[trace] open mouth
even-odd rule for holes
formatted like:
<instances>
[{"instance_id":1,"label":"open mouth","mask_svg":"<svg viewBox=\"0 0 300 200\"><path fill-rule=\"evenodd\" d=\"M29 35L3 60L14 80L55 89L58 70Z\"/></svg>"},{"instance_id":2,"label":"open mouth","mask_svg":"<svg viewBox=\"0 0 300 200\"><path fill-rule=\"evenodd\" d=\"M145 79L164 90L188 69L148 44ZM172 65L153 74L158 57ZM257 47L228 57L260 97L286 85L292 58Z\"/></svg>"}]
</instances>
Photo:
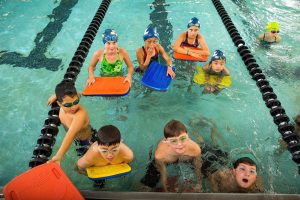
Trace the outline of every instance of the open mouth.
<instances>
[{"instance_id":1,"label":"open mouth","mask_svg":"<svg viewBox=\"0 0 300 200\"><path fill-rule=\"evenodd\" d=\"M245 178L241 180L245 183L248 183L248 179Z\"/></svg>"}]
</instances>

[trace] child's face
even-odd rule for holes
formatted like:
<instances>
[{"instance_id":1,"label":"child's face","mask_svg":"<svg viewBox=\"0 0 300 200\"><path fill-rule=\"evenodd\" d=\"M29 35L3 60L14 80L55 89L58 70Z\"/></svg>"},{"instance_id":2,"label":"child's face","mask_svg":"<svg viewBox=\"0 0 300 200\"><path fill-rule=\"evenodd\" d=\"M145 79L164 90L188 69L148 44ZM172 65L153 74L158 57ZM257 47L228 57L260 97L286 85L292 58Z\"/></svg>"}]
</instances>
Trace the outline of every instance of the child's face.
<instances>
[{"instance_id":1,"label":"child's face","mask_svg":"<svg viewBox=\"0 0 300 200\"><path fill-rule=\"evenodd\" d=\"M112 162L117 156L119 152L120 148L120 144L121 143L109 146L102 145L98 145L98 150L104 159L108 161L108 162Z\"/></svg>"},{"instance_id":2,"label":"child's face","mask_svg":"<svg viewBox=\"0 0 300 200\"><path fill-rule=\"evenodd\" d=\"M183 133L181 134L177 137L170 137L165 140L169 143L169 144L172 149L177 153L175 154L184 154L186 149L186 142L187 142L189 138L187 133Z\"/></svg>"},{"instance_id":3,"label":"child's face","mask_svg":"<svg viewBox=\"0 0 300 200\"><path fill-rule=\"evenodd\" d=\"M73 96L75 97L65 96L64 95L63 100L60 104L63 109L66 113L74 114L78 111L79 107L79 101L80 99L78 95Z\"/></svg>"},{"instance_id":4,"label":"child's face","mask_svg":"<svg viewBox=\"0 0 300 200\"><path fill-rule=\"evenodd\" d=\"M253 185L256 180L257 175L256 170L256 166L252 166L244 163L240 163L235 170L234 168L233 170L235 178L235 179L237 183L241 188L245 188L246 189Z\"/></svg>"},{"instance_id":5,"label":"child's face","mask_svg":"<svg viewBox=\"0 0 300 200\"><path fill-rule=\"evenodd\" d=\"M109 41L105 43L105 49L107 53L112 53L116 51L114 50L116 50L118 46L117 42L113 41Z\"/></svg>"},{"instance_id":6,"label":"child's face","mask_svg":"<svg viewBox=\"0 0 300 200\"><path fill-rule=\"evenodd\" d=\"M150 38L145 41L145 48L147 48L152 47L152 48L156 46L154 45L156 45L158 41L157 38L153 37L155 38Z\"/></svg>"},{"instance_id":7,"label":"child's face","mask_svg":"<svg viewBox=\"0 0 300 200\"><path fill-rule=\"evenodd\" d=\"M189 38L196 38L196 37L199 32L199 28L195 26L192 26L188 28L188 34Z\"/></svg>"},{"instance_id":8,"label":"child's face","mask_svg":"<svg viewBox=\"0 0 300 200\"><path fill-rule=\"evenodd\" d=\"M213 60L211 64L212 66L212 70L215 72L221 72L224 68L225 64L225 60L214 60L214 62Z\"/></svg>"}]
</instances>

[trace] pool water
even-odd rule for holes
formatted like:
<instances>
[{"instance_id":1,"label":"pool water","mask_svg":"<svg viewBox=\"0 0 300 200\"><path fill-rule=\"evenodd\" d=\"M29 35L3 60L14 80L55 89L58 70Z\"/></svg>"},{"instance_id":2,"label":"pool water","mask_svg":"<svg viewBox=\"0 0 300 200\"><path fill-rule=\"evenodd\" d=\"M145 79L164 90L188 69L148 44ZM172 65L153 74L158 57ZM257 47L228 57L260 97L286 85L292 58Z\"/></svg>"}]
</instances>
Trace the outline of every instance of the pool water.
<instances>
[{"instance_id":1,"label":"pool water","mask_svg":"<svg viewBox=\"0 0 300 200\"><path fill-rule=\"evenodd\" d=\"M217 95L203 95L200 87L190 81L197 64L184 62L173 62L177 69L177 75L168 91L164 93L150 91L140 84L141 75L134 74L134 81L130 93L123 97L110 99L98 97L81 97L81 103L89 112L91 125L97 129L104 125L113 124L120 129L124 141L134 152L135 158L131 165L133 169L131 175L119 179L109 180L105 189L111 191L140 191L141 186L139 181L145 173L149 158L149 152L154 150L158 141L163 135L163 127L170 119L178 119L187 126L190 136L198 142L197 134L201 135L207 144L213 145L210 135L212 129L221 135L226 144L218 142L219 148L229 153L229 157L233 159L241 155L251 154L258 163L259 173L263 178L266 190L270 193L300 193L300 181L296 165L291 159L290 153L286 151L280 155L276 155L280 135L255 83L251 78L220 18L211 1L207 0L186 1L172 0L113 0L108 10L76 82L77 91L83 91L88 74L87 67L94 51L103 47L101 35L105 28L114 28L119 34L119 45L127 50L134 65L138 65L135 56L135 49L143 45L142 36L145 28L150 24L155 24L160 35L160 42L171 57L172 52L170 46L181 32L185 31L188 20L195 16L200 19L201 31L212 53L216 48L225 51L227 59L226 65L232 74L232 86ZM3 186L13 178L26 170L38 137L49 109L46 105L47 98L54 92L55 85L60 82L82 38L100 3L99 1L59 0L45 2L34 0L5 1L0 1L0 82L1 86L0 91L0 125L1 129L0 152L0 186ZM295 0L272 0L268 1L233 0L222 2L237 28L262 69L290 118L300 113L300 90L299 45L300 25L298 21L300 13L300 3ZM74 144L64 157L62 166L75 185L80 189L94 189L91 181L73 171L77 158ZM282 27L281 34L284 42L266 48L258 44L255 39L256 35L263 32L268 21L278 21ZM57 151L65 132L61 126L53 151ZM181 176L191 177L189 170L183 166L179 166ZM201 66L205 63L197 63Z\"/></svg>"}]
</instances>

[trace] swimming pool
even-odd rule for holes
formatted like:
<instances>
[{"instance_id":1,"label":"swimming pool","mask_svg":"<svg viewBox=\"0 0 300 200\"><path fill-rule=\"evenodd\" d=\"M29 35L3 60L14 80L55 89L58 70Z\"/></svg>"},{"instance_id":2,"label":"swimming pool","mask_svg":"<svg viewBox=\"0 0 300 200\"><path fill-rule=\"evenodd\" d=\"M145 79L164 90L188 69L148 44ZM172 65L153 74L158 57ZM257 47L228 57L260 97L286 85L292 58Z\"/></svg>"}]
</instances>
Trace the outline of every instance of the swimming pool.
<instances>
[{"instance_id":1,"label":"swimming pool","mask_svg":"<svg viewBox=\"0 0 300 200\"><path fill-rule=\"evenodd\" d=\"M251 151L259 163L259 174L263 175L265 185L269 192L284 193L299 193L299 178L296 167L288 151L278 157L274 156L280 136L254 82L250 77L215 9L211 1L184 1L166 1L162 0L150 1L142 0L134 2L135 6L124 0L112 1L107 13L80 74L76 82L77 90L82 91L87 75L87 67L93 51L103 46L100 37L105 28L114 27L119 34L120 46L125 48L136 67L135 49L143 44L142 33L149 23L157 25L162 45L170 53L170 46L181 32L185 30L187 21L194 16L200 17L201 31L211 51L220 48L226 53L229 67L233 78L232 86L217 96L202 95L200 89L195 85L188 91L189 82L187 78L193 70L178 71L178 76L174 81L169 91L165 93L149 92L139 84L140 75L134 74L134 85L129 95L115 99L107 99L96 97L83 97L81 102L89 111L91 123L96 129L105 124L114 124L120 128L124 141L133 149L135 155L132 174L124 178L109 181L106 189L112 191L139 191L139 180L143 175L149 159L149 152L163 135L163 127L167 121L174 118L182 121L187 125L189 132L197 131L210 143L210 128L214 126L228 144L224 149L230 153L231 158ZM56 84L61 81L68 65L86 29L99 5L99 1L90 1L89 5L83 1L73 0L71 1L55 1L47 5L38 1L0 2L1 48L0 52L1 74L1 104L0 109L2 133L0 159L2 164L0 168L0 185L4 185L15 176L28 169L28 163L48 110L46 100L53 91ZM299 40L299 24L295 23L299 17L299 3L295 1L235 1L222 2L264 72L290 118L299 113L299 68L298 66L300 48L294 44ZM255 43L255 36L263 31L266 21L274 20L280 22L282 29L283 43L265 49ZM73 171L74 164L77 159L73 146L64 158L63 167L78 189L93 189L91 181ZM58 148L64 132L61 127L54 150ZM25 12L35 6L36 12Z\"/></svg>"}]
</instances>

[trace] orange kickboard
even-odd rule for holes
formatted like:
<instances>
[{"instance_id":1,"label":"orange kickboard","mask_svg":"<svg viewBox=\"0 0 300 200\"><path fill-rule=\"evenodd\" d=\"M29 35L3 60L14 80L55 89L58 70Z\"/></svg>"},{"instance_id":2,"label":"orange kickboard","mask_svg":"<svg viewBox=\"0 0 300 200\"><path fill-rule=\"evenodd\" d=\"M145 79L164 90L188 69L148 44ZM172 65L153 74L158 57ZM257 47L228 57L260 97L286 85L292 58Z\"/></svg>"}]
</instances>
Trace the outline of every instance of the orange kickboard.
<instances>
[{"instance_id":1,"label":"orange kickboard","mask_svg":"<svg viewBox=\"0 0 300 200\"><path fill-rule=\"evenodd\" d=\"M209 56L202 56L201 58L197 58L190 55L183 54L175 52L174 51L173 57L176 59L182 60L193 61L205 62L207 61ZM193 47L189 47L187 48L199 50L201 49Z\"/></svg>"},{"instance_id":2,"label":"orange kickboard","mask_svg":"<svg viewBox=\"0 0 300 200\"><path fill-rule=\"evenodd\" d=\"M70 200L68 199L77 200L84 200L83 196L80 193L73 184L63 171L59 165L55 163L45 163L29 170L16 177L7 184L6 185L3 190L3 193L6 200L18 200L25 199L36 200L40 199L51 200Z\"/></svg>"},{"instance_id":3,"label":"orange kickboard","mask_svg":"<svg viewBox=\"0 0 300 200\"><path fill-rule=\"evenodd\" d=\"M92 85L88 86L83 90L82 94L86 96L119 96L126 95L129 91L130 87L128 82L124 82L124 81L126 77L97 77L96 76L95 81Z\"/></svg>"}]
</instances>

